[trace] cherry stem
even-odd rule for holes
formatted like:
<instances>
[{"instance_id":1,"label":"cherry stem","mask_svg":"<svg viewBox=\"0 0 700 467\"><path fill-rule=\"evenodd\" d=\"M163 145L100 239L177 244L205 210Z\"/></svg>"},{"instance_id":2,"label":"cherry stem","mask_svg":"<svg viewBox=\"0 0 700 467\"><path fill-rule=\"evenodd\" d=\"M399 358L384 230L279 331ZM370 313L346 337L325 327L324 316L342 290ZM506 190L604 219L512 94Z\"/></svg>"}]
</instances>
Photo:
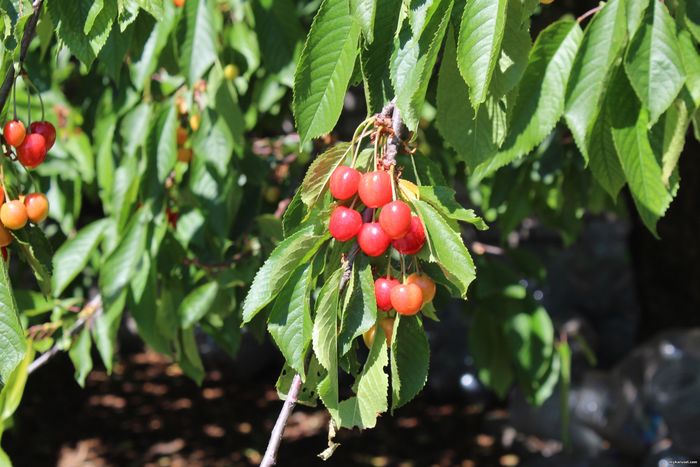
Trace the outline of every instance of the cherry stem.
<instances>
[{"instance_id":1,"label":"cherry stem","mask_svg":"<svg viewBox=\"0 0 700 467\"><path fill-rule=\"evenodd\" d=\"M16 93L16 78L15 78L12 86L13 94L12 99L13 97L13 110L14 120L17 120L17 112Z\"/></svg>"},{"instance_id":2,"label":"cherry stem","mask_svg":"<svg viewBox=\"0 0 700 467\"><path fill-rule=\"evenodd\" d=\"M600 5L598 6L593 8L589 10L582 15L577 18L577 23L582 23L584 20L600 11L604 6L605 5Z\"/></svg>"},{"instance_id":3,"label":"cherry stem","mask_svg":"<svg viewBox=\"0 0 700 467\"><path fill-rule=\"evenodd\" d=\"M405 260L404 255L402 254L400 255L401 267L402 283L405 282L406 273Z\"/></svg>"},{"instance_id":4,"label":"cherry stem","mask_svg":"<svg viewBox=\"0 0 700 467\"><path fill-rule=\"evenodd\" d=\"M39 98L40 102L41 117L41 121L45 120L45 111L43 99L39 90L36 86L31 80L25 72L22 76L26 83L28 83L30 87L34 90Z\"/></svg>"},{"instance_id":5,"label":"cherry stem","mask_svg":"<svg viewBox=\"0 0 700 467\"><path fill-rule=\"evenodd\" d=\"M386 277L388 280L391 276L391 253L392 247L390 244L388 251L389 254L388 255L387 266Z\"/></svg>"},{"instance_id":6,"label":"cherry stem","mask_svg":"<svg viewBox=\"0 0 700 467\"><path fill-rule=\"evenodd\" d=\"M415 177L416 177L416 181L418 186L422 186L418 173L417 168L414 157L414 154L411 153L410 156L411 161Z\"/></svg>"},{"instance_id":7,"label":"cherry stem","mask_svg":"<svg viewBox=\"0 0 700 467\"><path fill-rule=\"evenodd\" d=\"M392 196L392 200L395 201L397 200L397 193L395 175L394 170L395 166L393 165L389 168L389 172L391 180Z\"/></svg>"}]
</instances>

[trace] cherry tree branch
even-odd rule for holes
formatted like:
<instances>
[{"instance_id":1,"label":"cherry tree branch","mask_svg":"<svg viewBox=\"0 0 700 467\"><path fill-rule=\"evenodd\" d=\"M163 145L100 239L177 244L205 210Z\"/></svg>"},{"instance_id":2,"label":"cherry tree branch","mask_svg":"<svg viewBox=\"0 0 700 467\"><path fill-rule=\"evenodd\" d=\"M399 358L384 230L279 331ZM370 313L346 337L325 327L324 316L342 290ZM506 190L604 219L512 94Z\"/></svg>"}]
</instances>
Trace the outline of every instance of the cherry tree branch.
<instances>
[{"instance_id":1,"label":"cherry tree branch","mask_svg":"<svg viewBox=\"0 0 700 467\"><path fill-rule=\"evenodd\" d=\"M18 70L21 73L24 61L32 38L33 38L43 4L43 0L34 0L32 5L33 9L33 14L26 24L21 41L19 59L17 70L15 71L15 66L10 66L0 87L0 113L4 108L15 80L15 74Z\"/></svg>"},{"instance_id":2,"label":"cherry tree branch","mask_svg":"<svg viewBox=\"0 0 700 467\"><path fill-rule=\"evenodd\" d=\"M66 332L64 337L71 339L82 330L89 321L102 312L102 297L98 294L89 301L83 308L78 319ZM47 363L60 352L64 350L62 343L63 338L50 349L37 358L29 365L28 370L29 375Z\"/></svg>"}]
</instances>

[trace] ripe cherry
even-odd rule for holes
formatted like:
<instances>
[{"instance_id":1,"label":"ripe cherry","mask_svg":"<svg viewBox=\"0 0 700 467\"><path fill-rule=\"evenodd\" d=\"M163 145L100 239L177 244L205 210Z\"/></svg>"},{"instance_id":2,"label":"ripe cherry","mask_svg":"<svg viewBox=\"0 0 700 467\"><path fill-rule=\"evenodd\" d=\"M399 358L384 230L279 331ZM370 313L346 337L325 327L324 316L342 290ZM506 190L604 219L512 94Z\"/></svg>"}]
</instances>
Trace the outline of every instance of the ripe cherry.
<instances>
[{"instance_id":1,"label":"ripe cherry","mask_svg":"<svg viewBox=\"0 0 700 467\"><path fill-rule=\"evenodd\" d=\"M26 129L24 125L21 121L17 120L12 120L6 123L3 131L3 135L7 143L15 148L21 145L26 135Z\"/></svg>"},{"instance_id":2,"label":"ripe cherry","mask_svg":"<svg viewBox=\"0 0 700 467\"><path fill-rule=\"evenodd\" d=\"M18 200L13 200L3 204L0 208L0 222L7 228L11 230L17 230L22 228L26 225L28 220L27 211L23 203Z\"/></svg>"},{"instance_id":3,"label":"ripe cherry","mask_svg":"<svg viewBox=\"0 0 700 467\"><path fill-rule=\"evenodd\" d=\"M358 192L361 200L367 207L374 208L381 207L392 201L392 187L390 174L384 171L374 171L363 175L359 183Z\"/></svg>"},{"instance_id":4,"label":"ripe cherry","mask_svg":"<svg viewBox=\"0 0 700 467\"><path fill-rule=\"evenodd\" d=\"M50 122L46 121L36 121L30 124L30 133L34 133L39 134L44 137L46 146L46 151L50 150L53 146L55 142L56 138L56 129Z\"/></svg>"},{"instance_id":5,"label":"ripe cherry","mask_svg":"<svg viewBox=\"0 0 700 467\"><path fill-rule=\"evenodd\" d=\"M411 212L409 206L402 201L394 201L385 205L382 209L379 218L379 222L382 228L391 239L398 239L403 237L410 231L411 225Z\"/></svg>"},{"instance_id":6,"label":"ripe cherry","mask_svg":"<svg viewBox=\"0 0 700 467\"><path fill-rule=\"evenodd\" d=\"M5 253L5 251L4 247L8 246L11 242L12 242L13 238L9 231L2 225L0 225L0 245L3 249L3 257Z\"/></svg>"},{"instance_id":7,"label":"ripe cherry","mask_svg":"<svg viewBox=\"0 0 700 467\"><path fill-rule=\"evenodd\" d=\"M179 146L183 146L186 142L188 138L188 133L186 129L180 126L176 128L176 137L177 145Z\"/></svg>"},{"instance_id":8,"label":"ripe cherry","mask_svg":"<svg viewBox=\"0 0 700 467\"><path fill-rule=\"evenodd\" d=\"M382 255L389 246L391 240L377 222L373 222L363 224L359 232L357 240L361 250L367 255L373 257Z\"/></svg>"},{"instance_id":9,"label":"ripe cherry","mask_svg":"<svg viewBox=\"0 0 700 467\"><path fill-rule=\"evenodd\" d=\"M32 223L37 224L43 221L48 217L49 209L49 205L48 200L44 194L40 193L31 193L26 196L24 200L24 205L26 209L27 216Z\"/></svg>"},{"instance_id":10,"label":"ripe cherry","mask_svg":"<svg viewBox=\"0 0 700 467\"><path fill-rule=\"evenodd\" d=\"M386 338L387 346L390 346L391 344L392 337L395 320L394 318L383 318L378 321L383 330ZM376 332L376 325L373 325L368 331L363 334L363 340L368 349L371 349L372 345L373 345Z\"/></svg>"},{"instance_id":11,"label":"ripe cherry","mask_svg":"<svg viewBox=\"0 0 700 467\"><path fill-rule=\"evenodd\" d=\"M346 200L354 196L357 192L361 177L360 173L356 170L347 166L338 166L333 172L330 178L330 190L331 194L335 199L342 200Z\"/></svg>"},{"instance_id":12,"label":"ripe cherry","mask_svg":"<svg viewBox=\"0 0 700 467\"><path fill-rule=\"evenodd\" d=\"M423 304L423 294L421 288L417 285L413 283L408 283L406 284L400 284L392 289L390 295L393 308L401 315L413 315L417 313Z\"/></svg>"},{"instance_id":13,"label":"ripe cherry","mask_svg":"<svg viewBox=\"0 0 700 467\"><path fill-rule=\"evenodd\" d=\"M22 143L17 149L18 158L21 164L28 168L34 168L41 164L45 159L47 150L46 149L46 142L43 136L37 133L29 133Z\"/></svg>"},{"instance_id":14,"label":"ripe cherry","mask_svg":"<svg viewBox=\"0 0 700 467\"><path fill-rule=\"evenodd\" d=\"M417 285L421 288L423 295L423 305L433 300L436 292L436 285L434 281L428 276L424 274L414 273L405 278L407 284L413 283Z\"/></svg>"},{"instance_id":15,"label":"ripe cherry","mask_svg":"<svg viewBox=\"0 0 700 467\"><path fill-rule=\"evenodd\" d=\"M173 0L173 4L177 7L179 8L184 6L185 2L185 0Z\"/></svg>"},{"instance_id":16,"label":"ripe cherry","mask_svg":"<svg viewBox=\"0 0 700 467\"><path fill-rule=\"evenodd\" d=\"M337 240L343 242L350 240L359 233L363 225L361 215L355 210L343 206L339 206L335 208L330 217L329 230L332 236Z\"/></svg>"},{"instance_id":17,"label":"ripe cherry","mask_svg":"<svg viewBox=\"0 0 700 467\"><path fill-rule=\"evenodd\" d=\"M400 284L398 280L391 277L381 277L375 280L375 295L377 306L380 309L384 311L388 311L392 308L390 296L390 292L392 288Z\"/></svg>"},{"instance_id":18,"label":"ripe cherry","mask_svg":"<svg viewBox=\"0 0 700 467\"><path fill-rule=\"evenodd\" d=\"M415 215L411 217L411 229L404 237L393 241L392 244L394 248L402 254L407 255L417 254L422 248L426 240L425 231L422 223L419 217Z\"/></svg>"},{"instance_id":19,"label":"ripe cherry","mask_svg":"<svg viewBox=\"0 0 700 467\"><path fill-rule=\"evenodd\" d=\"M191 148L187 148L181 147L177 150L177 160L181 162L188 163L192 160L193 154L193 152Z\"/></svg>"}]
</instances>

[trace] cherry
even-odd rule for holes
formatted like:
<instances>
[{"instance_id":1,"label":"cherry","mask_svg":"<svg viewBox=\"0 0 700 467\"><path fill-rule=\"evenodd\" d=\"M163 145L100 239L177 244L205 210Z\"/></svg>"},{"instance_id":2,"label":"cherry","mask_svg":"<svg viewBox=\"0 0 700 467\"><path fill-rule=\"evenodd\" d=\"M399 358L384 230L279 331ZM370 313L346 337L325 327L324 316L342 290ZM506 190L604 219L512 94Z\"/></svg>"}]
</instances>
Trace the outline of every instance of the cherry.
<instances>
[{"instance_id":1,"label":"cherry","mask_svg":"<svg viewBox=\"0 0 700 467\"><path fill-rule=\"evenodd\" d=\"M423 295L423 305L433 300L436 292L436 285L434 281L428 276L424 274L417 273L413 273L406 278L406 283L408 284L413 283L417 285L421 288Z\"/></svg>"},{"instance_id":2,"label":"cherry","mask_svg":"<svg viewBox=\"0 0 700 467\"><path fill-rule=\"evenodd\" d=\"M387 346L390 346L391 344L392 337L395 320L394 318L383 318L378 321L383 330L386 338ZM368 331L363 334L363 340L368 349L371 349L372 345L373 345L376 332L376 325L373 325Z\"/></svg>"},{"instance_id":3,"label":"cherry","mask_svg":"<svg viewBox=\"0 0 700 467\"><path fill-rule=\"evenodd\" d=\"M382 209L379 218L379 222L382 228L391 239L398 239L403 237L411 230L411 212L409 206L402 201L394 201L385 205Z\"/></svg>"},{"instance_id":4,"label":"cherry","mask_svg":"<svg viewBox=\"0 0 700 467\"><path fill-rule=\"evenodd\" d=\"M31 193L24 198L24 205L26 209L27 216L32 223L37 224L43 221L48 217L49 209L49 204L45 195L41 193Z\"/></svg>"},{"instance_id":5,"label":"cherry","mask_svg":"<svg viewBox=\"0 0 700 467\"><path fill-rule=\"evenodd\" d=\"M392 244L394 248L402 254L407 255L417 254L423 246L426 240L425 231L422 222L419 217L415 215L411 217L411 229L404 237L393 241Z\"/></svg>"},{"instance_id":6,"label":"cherry","mask_svg":"<svg viewBox=\"0 0 700 467\"><path fill-rule=\"evenodd\" d=\"M17 149L18 158L21 164L28 168L35 168L45 160L47 150L46 149L46 142L43 136L37 133L29 133L22 143Z\"/></svg>"},{"instance_id":7,"label":"cherry","mask_svg":"<svg viewBox=\"0 0 700 467\"><path fill-rule=\"evenodd\" d=\"M21 145L26 135L26 130L24 125L21 121L17 120L11 120L5 124L3 132L4 137L7 143L15 148Z\"/></svg>"},{"instance_id":8,"label":"cherry","mask_svg":"<svg viewBox=\"0 0 700 467\"><path fill-rule=\"evenodd\" d=\"M390 292L392 288L400 284L398 280L391 277L385 278L386 277L381 277L375 280L375 295L377 306L380 309L384 311L388 311L392 308L390 296Z\"/></svg>"},{"instance_id":9,"label":"cherry","mask_svg":"<svg viewBox=\"0 0 700 467\"><path fill-rule=\"evenodd\" d=\"M6 252L4 247L8 246L12 241L13 239L12 235L10 233L4 226L0 225L0 245L3 249L3 255L4 257ZM7 261L7 258L4 259Z\"/></svg>"},{"instance_id":10,"label":"cherry","mask_svg":"<svg viewBox=\"0 0 700 467\"><path fill-rule=\"evenodd\" d=\"M359 232L357 240L361 250L367 255L373 257L382 255L389 246L391 240L377 222L373 222L363 224Z\"/></svg>"},{"instance_id":11,"label":"cherry","mask_svg":"<svg viewBox=\"0 0 700 467\"><path fill-rule=\"evenodd\" d=\"M3 204L0 208L0 222L7 228L11 230L17 230L22 228L26 225L28 220L27 211L23 203L18 200L13 200Z\"/></svg>"},{"instance_id":12,"label":"cherry","mask_svg":"<svg viewBox=\"0 0 700 467\"><path fill-rule=\"evenodd\" d=\"M330 178L330 192L335 199L342 200L346 200L354 196L357 192L361 177L360 173L356 170L347 166L338 166L333 172Z\"/></svg>"},{"instance_id":13,"label":"cherry","mask_svg":"<svg viewBox=\"0 0 700 467\"><path fill-rule=\"evenodd\" d=\"M370 208L376 208L381 207L388 203L392 200L392 187L390 175L384 171L374 171L363 175L359 183L358 191L360 198L365 205Z\"/></svg>"},{"instance_id":14,"label":"cherry","mask_svg":"<svg viewBox=\"0 0 700 467\"><path fill-rule=\"evenodd\" d=\"M423 294L421 289L416 283L409 283L405 284L400 284L392 289L390 295L393 308L401 315L414 315L419 311L423 303Z\"/></svg>"},{"instance_id":15,"label":"cherry","mask_svg":"<svg viewBox=\"0 0 700 467\"><path fill-rule=\"evenodd\" d=\"M188 134L186 129L180 126L178 126L176 130L176 137L177 145L179 146L183 146L186 142L188 138Z\"/></svg>"},{"instance_id":16,"label":"cherry","mask_svg":"<svg viewBox=\"0 0 700 467\"><path fill-rule=\"evenodd\" d=\"M359 233L363 225L361 215L356 211L343 206L339 206L335 208L330 217L329 230L332 236L337 240L343 242L350 240Z\"/></svg>"},{"instance_id":17,"label":"cherry","mask_svg":"<svg viewBox=\"0 0 700 467\"><path fill-rule=\"evenodd\" d=\"M173 2L174 6L179 8L184 6L185 2L185 0L173 0Z\"/></svg>"},{"instance_id":18,"label":"cherry","mask_svg":"<svg viewBox=\"0 0 700 467\"><path fill-rule=\"evenodd\" d=\"M46 151L50 150L53 146L55 142L56 138L56 129L50 122L46 121L36 121L30 124L30 133L34 133L42 135L44 137L46 145Z\"/></svg>"},{"instance_id":19,"label":"cherry","mask_svg":"<svg viewBox=\"0 0 700 467\"><path fill-rule=\"evenodd\" d=\"M233 64L229 64L224 67L224 77L229 81L231 81L238 77L240 72L237 66Z\"/></svg>"},{"instance_id":20,"label":"cherry","mask_svg":"<svg viewBox=\"0 0 700 467\"><path fill-rule=\"evenodd\" d=\"M192 148L188 148L180 147L177 152L177 160L181 162L188 163L192 160L193 154Z\"/></svg>"}]
</instances>

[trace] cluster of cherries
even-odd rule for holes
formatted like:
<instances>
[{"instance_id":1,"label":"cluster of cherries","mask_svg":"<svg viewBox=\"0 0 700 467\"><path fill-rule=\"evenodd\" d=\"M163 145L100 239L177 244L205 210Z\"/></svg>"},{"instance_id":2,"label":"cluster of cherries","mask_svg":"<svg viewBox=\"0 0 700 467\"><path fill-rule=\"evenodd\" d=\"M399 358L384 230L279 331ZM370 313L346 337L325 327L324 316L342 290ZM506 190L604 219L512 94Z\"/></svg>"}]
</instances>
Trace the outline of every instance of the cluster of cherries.
<instances>
[{"instance_id":1,"label":"cluster of cherries","mask_svg":"<svg viewBox=\"0 0 700 467\"><path fill-rule=\"evenodd\" d=\"M329 227L331 235L337 240L343 242L356 238L359 248L368 256L375 257L384 254L391 244L402 255L414 255L422 249L426 240L425 230L419 217L412 214L409 206L401 200L394 200L394 191L392 177L388 171L378 170L362 174L352 167L342 165L336 168L330 178L330 192L335 199L342 201L349 200L356 195L367 208L380 209L378 221L364 222L358 210L341 205L337 206L331 213ZM398 313L404 315L415 315L425 303L431 302L435 294L435 284L428 276L415 273L406 278L403 284L390 276L377 278L375 282L375 294L378 308L386 312L393 308Z\"/></svg>"},{"instance_id":2,"label":"cluster of cherries","mask_svg":"<svg viewBox=\"0 0 700 467\"><path fill-rule=\"evenodd\" d=\"M36 121L31 123L28 134L25 127L20 120L15 119L6 123L3 130L3 136L7 144L15 148L19 162L26 168L35 168L45 161L48 150L54 145L56 137L55 127L48 121ZM22 229L30 222L37 224L48 218L49 208L48 198L42 193L33 193L19 196L17 200L6 199L5 189L0 189L0 247L5 247L11 243L13 238L9 231Z\"/></svg>"},{"instance_id":3,"label":"cluster of cherries","mask_svg":"<svg viewBox=\"0 0 700 467\"><path fill-rule=\"evenodd\" d=\"M36 168L45 160L47 153L55 143L56 135L55 127L49 121L36 121L31 123L27 132L25 125L21 120L14 119L7 122L4 127L3 134L5 140L8 144L16 149L18 161L26 168Z\"/></svg>"}]
</instances>

